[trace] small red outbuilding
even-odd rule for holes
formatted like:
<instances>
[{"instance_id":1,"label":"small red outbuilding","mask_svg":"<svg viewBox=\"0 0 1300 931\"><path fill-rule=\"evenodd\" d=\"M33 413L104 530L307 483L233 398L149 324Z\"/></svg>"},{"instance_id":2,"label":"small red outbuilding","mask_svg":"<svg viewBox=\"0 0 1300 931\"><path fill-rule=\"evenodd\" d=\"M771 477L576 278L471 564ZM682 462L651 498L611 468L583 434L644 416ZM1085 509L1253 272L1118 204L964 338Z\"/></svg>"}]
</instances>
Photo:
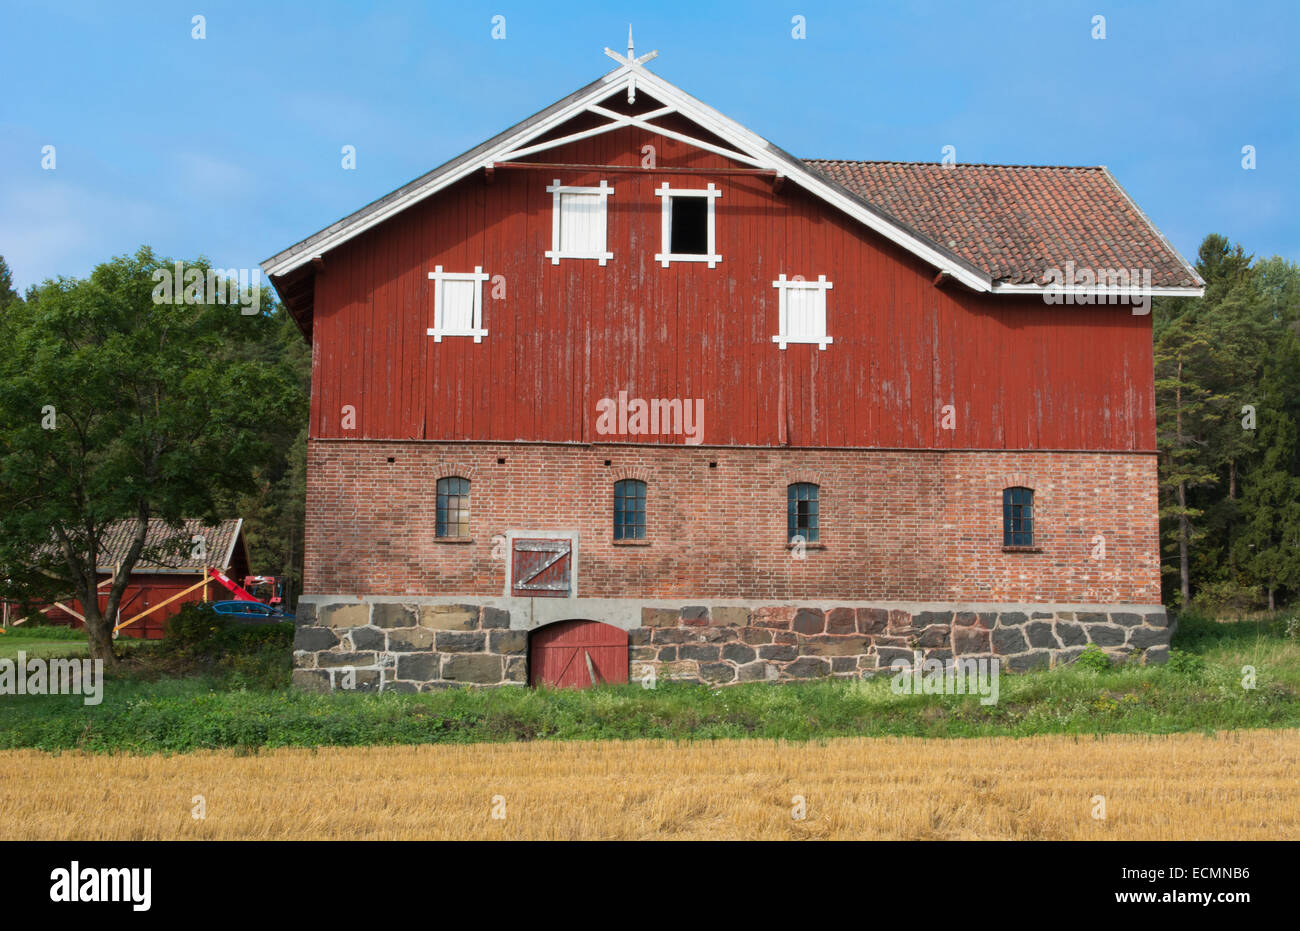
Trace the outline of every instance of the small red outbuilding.
<instances>
[{"instance_id":1,"label":"small red outbuilding","mask_svg":"<svg viewBox=\"0 0 1300 931\"><path fill-rule=\"evenodd\" d=\"M115 623L141 617L121 628L120 635L143 639L159 639L164 636L165 622L187 602L224 600L229 595L216 581L203 584L209 567L218 568L237 580L242 580L249 572L249 558L240 518L223 521L214 526L205 526L199 519L186 519L180 529L169 527L161 521L151 521L146 540L146 551L160 548L170 540L179 538L187 544L179 555L154 561L142 559L134 569L122 598ZM126 552L138 526L137 520L115 522L105 533L97 572L100 577L100 608L106 607L108 586L117 564ZM40 623L84 627L84 612L79 598L60 601L40 610ZM11 624L18 618L14 605L5 604L6 623Z\"/></svg>"}]
</instances>

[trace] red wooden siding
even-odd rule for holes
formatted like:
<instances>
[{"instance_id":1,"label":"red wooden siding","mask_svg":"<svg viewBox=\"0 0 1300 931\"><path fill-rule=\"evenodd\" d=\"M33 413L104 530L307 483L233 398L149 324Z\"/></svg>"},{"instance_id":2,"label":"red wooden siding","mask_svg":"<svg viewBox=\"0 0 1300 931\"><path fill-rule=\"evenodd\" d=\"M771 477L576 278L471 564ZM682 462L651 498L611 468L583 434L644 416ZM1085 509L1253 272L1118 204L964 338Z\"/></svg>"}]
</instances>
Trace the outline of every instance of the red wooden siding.
<instances>
[{"instance_id":1,"label":"red wooden siding","mask_svg":"<svg viewBox=\"0 0 1300 931\"><path fill-rule=\"evenodd\" d=\"M682 442L682 437L596 435L596 403L625 389L634 398L703 398L705 445L1150 451L1155 448L1150 319L1121 306L1049 306L1032 297L979 296L955 284L935 288L933 268L788 182L775 194L767 176L709 173L735 163L632 127L534 155L544 163L640 165L643 145L655 145L658 167L691 166L690 173L498 168L491 181L477 173L327 254L316 278L312 436L323 438L586 442ZM660 268L660 200L652 191L665 181L680 187L717 186L718 268L687 262ZM579 186L610 182L607 266L588 259L550 263L552 197L545 189L555 178ZM483 287L483 342L452 336L437 344L424 332L433 322L433 286L426 275L438 266L505 276L506 299L492 299L492 280ZM777 349L777 293L771 284L781 273L832 280L826 319L834 343L824 351L800 343ZM940 429L941 406L955 406L956 429ZM343 429L341 409L354 406L356 429Z\"/></svg>"},{"instance_id":2,"label":"red wooden siding","mask_svg":"<svg viewBox=\"0 0 1300 931\"><path fill-rule=\"evenodd\" d=\"M599 683L626 683L628 679L628 636L625 631L607 624L588 620L571 620L548 625L531 633L529 640L529 685L584 688L593 685L588 667L588 657Z\"/></svg>"},{"instance_id":3,"label":"red wooden siding","mask_svg":"<svg viewBox=\"0 0 1300 931\"><path fill-rule=\"evenodd\" d=\"M201 575L162 573L133 573L123 594L120 604L121 620L127 620L173 597L201 580ZM165 635L167 621L180 610L185 603L203 601L205 588L201 587L121 629L118 636L139 639L162 639ZM34 618L29 623L53 624L64 625L79 629L84 626L83 622L55 605L42 610L43 618ZM224 588L214 582L206 586L208 601L225 600L230 597ZM84 611L80 599L67 599L62 602L84 616ZM99 601L101 611L106 607L108 586L103 587Z\"/></svg>"}]
</instances>

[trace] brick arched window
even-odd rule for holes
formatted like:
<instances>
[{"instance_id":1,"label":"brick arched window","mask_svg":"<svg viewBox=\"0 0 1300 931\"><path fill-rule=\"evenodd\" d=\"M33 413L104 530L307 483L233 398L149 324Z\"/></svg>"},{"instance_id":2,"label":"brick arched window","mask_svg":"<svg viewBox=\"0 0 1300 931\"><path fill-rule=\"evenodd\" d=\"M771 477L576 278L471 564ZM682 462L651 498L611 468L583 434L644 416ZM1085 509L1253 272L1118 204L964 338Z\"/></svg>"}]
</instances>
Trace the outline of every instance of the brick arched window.
<instances>
[{"instance_id":1,"label":"brick arched window","mask_svg":"<svg viewBox=\"0 0 1300 931\"><path fill-rule=\"evenodd\" d=\"M1033 489L1021 486L1014 486L1003 489L1003 509L1004 547L1032 547L1034 543L1034 524Z\"/></svg>"},{"instance_id":2,"label":"brick arched window","mask_svg":"<svg viewBox=\"0 0 1300 931\"><path fill-rule=\"evenodd\" d=\"M436 489L436 537L469 537L470 503L470 480L459 476L452 476L438 479Z\"/></svg>"},{"instance_id":3,"label":"brick arched window","mask_svg":"<svg viewBox=\"0 0 1300 931\"><path fill-rule=\"evenodd\" d=\"M615 482L614 487L613 534L615 540L640 540L646 538L646 482L638 479L626 479Z\"/></svg>"},{"instance_id":4,"label":"brick arched window","mask_svg":"<svg viewBox=\"0 0 1300 931\"><path fill-rule=\"evenodd\" d=\"M787 540L792 543L797 536L807 543L816 543L819 539L819 486L809 482L799 482L788 485L787 506Z\"/></svg>"}]
</instances>

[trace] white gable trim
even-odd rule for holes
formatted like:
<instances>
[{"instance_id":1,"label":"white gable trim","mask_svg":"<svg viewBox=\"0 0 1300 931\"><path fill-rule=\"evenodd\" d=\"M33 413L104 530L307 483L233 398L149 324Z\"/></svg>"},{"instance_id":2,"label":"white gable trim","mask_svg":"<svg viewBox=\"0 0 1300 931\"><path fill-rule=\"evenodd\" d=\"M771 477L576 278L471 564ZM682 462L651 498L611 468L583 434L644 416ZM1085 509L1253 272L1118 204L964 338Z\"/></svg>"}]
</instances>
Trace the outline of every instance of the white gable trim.
<instances>
[{"instance_id":1,"label":"white gable trim","mask_svg":"<svg viewBox=\"0 0 1300 931\"><path fill-rule=\"evenodd\" d=\"M229 571L232 564L235 548L240 538L242 531L243 518L238 518L231 539L230 544L225 555L224 560L220 567L224 571Z\"/></svg>"},{"instance_id":2,"label":"white gable trim","mask_svg":"<svg viewBox=\"0 0 1300 931\"><path fill-rule=\"evenodd\" d=\"M1171 287L1129 288L1111 289L1105 286L1088 287L1084 286L1056 287L1031 283L1013 284L1002 284L998 283L991 288L993 294L1033 294L1044 295L1051 293L1063 296L1072 295L1076 296L1091 295L1126 297L1202 297L1205 290L1203 286L1191 287Z\"/></svg>"},{"instance_id":3,"label":"white gable trim","mask_svg":"<svg viewBox=\"0 0 1300 931\"><path fill-rule=\"evenodd\" d=\"M613 119L607 126L594 128L606 132L623 125L632 125L706 149L752 166L776 172L976 291L993 291L992 278L885 218L839 187L824 179L768 141L632 61L605 75L597 86L508 135L495 149L474 158L461 157L431 175L426 181L373 211L341 222L338 229L314 242L297 253L279 255L262 263L263 270L272 278L288 273L471 174L526 149L528 143L587 110ZM598 106L613 92L640 87L657 100L736 148L735 152L647 123L647 115L625 116Z\"/></svg>"}]
</instances>

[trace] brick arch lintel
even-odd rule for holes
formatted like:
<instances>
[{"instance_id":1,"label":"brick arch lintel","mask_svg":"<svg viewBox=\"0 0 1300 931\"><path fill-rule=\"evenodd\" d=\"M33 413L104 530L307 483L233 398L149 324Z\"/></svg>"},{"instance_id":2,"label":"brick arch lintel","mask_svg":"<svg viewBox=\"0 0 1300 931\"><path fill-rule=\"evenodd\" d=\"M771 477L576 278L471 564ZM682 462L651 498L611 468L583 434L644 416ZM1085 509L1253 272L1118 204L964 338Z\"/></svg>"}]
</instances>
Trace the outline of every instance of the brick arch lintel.
<instances>
[{"instance_id":1,"label":"brick arch lintel","mask_svg":"<svg viewBox=\"0 0 1300 931\"><path fill-rule=\"evenodd\" d=\"M1016 473L1007 473L1002 476L1000 488L1004 490L1013 487L1023 487L1031 489L1037 494L1038 486L1035 477L1028 473L1018 472Z\"/></svg>"},{"instance_id":2,"label":"brick arch lintel","mask_svg":"<svg viewBox=\"0 0 1300 931\"><path fill-rule=\"evenodd\" d=\"M610 483L630 479L639 480L649 485L649 470L644 467L638 466L622 466L611 469L609 476Z\"/></svg>"},{"instance_id":3,"label":"brick arch lintel","mask_svg":"<svg viewBox=\"0 0 1300 931\"><path fill-rule=\"evenodd\" d=\"M445 460L441 459L434 462L430 467L435 481L442 478L457 477L465 478L473 482L477 475L477 468L468 462L457 460Z\"/></svg>"}]
</instances>

